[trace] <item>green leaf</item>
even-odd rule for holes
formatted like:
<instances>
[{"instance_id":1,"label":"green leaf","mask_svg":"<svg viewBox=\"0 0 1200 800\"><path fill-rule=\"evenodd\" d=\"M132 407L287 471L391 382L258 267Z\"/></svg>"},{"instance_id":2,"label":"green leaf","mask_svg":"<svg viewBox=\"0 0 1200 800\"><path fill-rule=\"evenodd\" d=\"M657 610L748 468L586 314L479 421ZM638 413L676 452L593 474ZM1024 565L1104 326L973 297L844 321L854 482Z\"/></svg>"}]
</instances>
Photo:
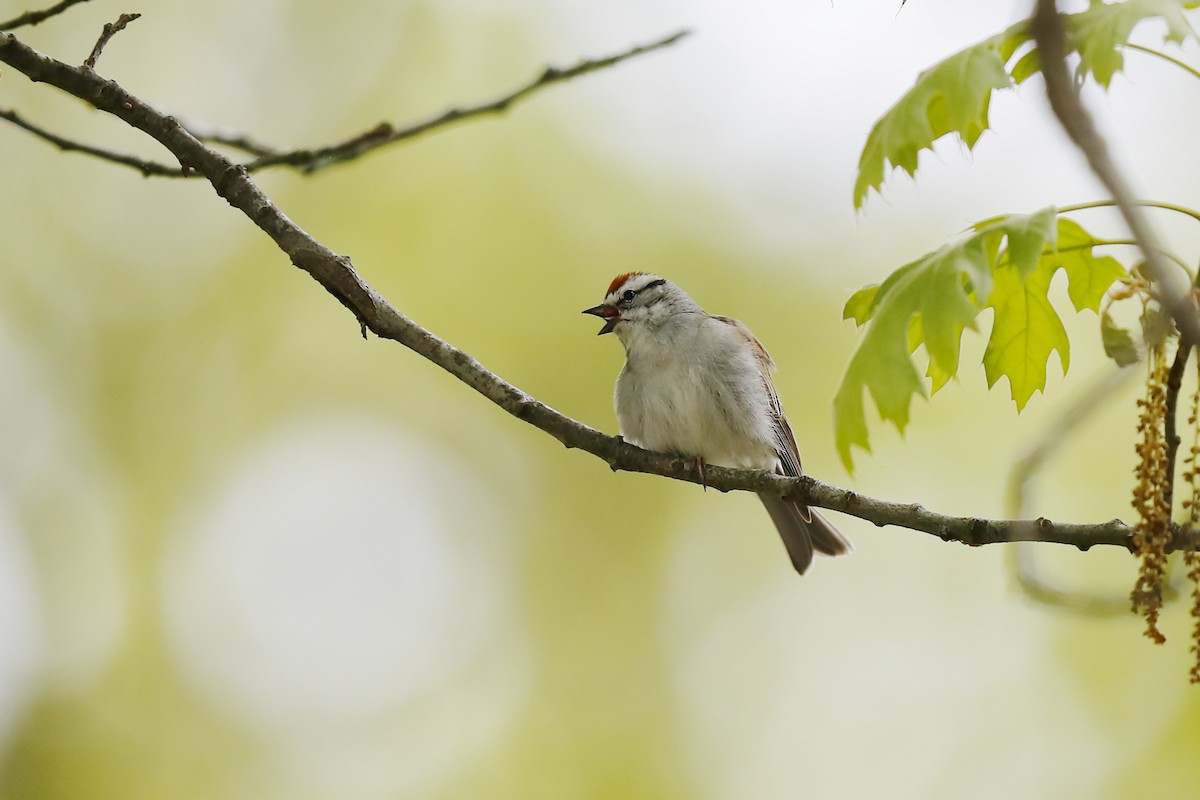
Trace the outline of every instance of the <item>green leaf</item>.
<instances>
[{"instance_id":1,"label":"green leaf","mask_svg":"<svg viewBox=\"0 0 1200 800\"><path fill-rule=\"evenodd\" d=\"M902 431L907 424L910 398L915 394L925 396L924 387L911 359L907 338L915 290L910 280L892 294L892 299L878 308L864 339L852 358L834 399L834 419L839 453L848 470L852 470L851 445L857 445L869 451L869 443L863 398L864 390L868 390L883 419L892 422Z\"/></svg>"},{"instance_id":2,"label":"green leaf","mask_svg":"<svg viewBox=\"0 0 1200 800\"><path fill-rule=\"evenodd\" d=\"M846 303L843 310L843 320L853 318L860 327L866 323L873 312L875 298L880 288L879 284L872 284L854 293Z\"/></svg>"},{"instance_id":3,"label":"green leaf","mask_svg":"<svg viewBox=\"0 0 1200 800\"><path fill-rule=\"evenodd\" d=\"M1149 346L1154 346L1164 341L1173 331L1175 326L1170 316L1157 303L1147 304L1141 316L1142 339Z\"/></svg>"},{"instance_id":4,"label":"green leaf","mask_svg":"<svg viewBox=\"0 0 1200 800\"><path fill-rule=\"evenodd\" d=\"M947 134L957 134L970 151L990 124L988 114L992 92L1020 84L1041 70L1036 51L1026 51L1009 67L1015 55L1031 40L1029 21L1022 21L947 58L920 74L912 88L874 124L861 154L853 194L855 208L861 208L871 188L880 191L889 167L903 169L910 177L916 174L921 150L931 150L934 142ZM1108 4L1095 0L1085 12L1063 16L1068 50L1079 53L1078 76L1092 76L1105 89L1124 64L1122 51L1136 25L1153 18L1165 22L1167 41L1178 43L1200 39L1185 18L1184 9L1200 5L1196 0L1129 0Z\"/></svg>"},{"instance_id":5,"label":"green leaf","mask_svg":"<svg viewBox=\"0 0 1200 800\"><path fill-rule=\"evenodd\" d=\"M1057 251L1044 257L1065 270L1068 278L1068 294L1077 312L1086 309L1098 311L1101 300L1112 284L1128 274L1126 268L1112 256L1094 256L1093 248L1104 243L1092 236L1071 219L1059 217L1057 228Z\"/></svg>"},{"instance_id":6,"label":"green leaf","mask_svg":"<svg viewBox=\"0 0 1200 800\"><path fill-rule=\"evenodd\" d=\"M1007 239L1007 248L1005 254L1006 262L1016 268L1022 278L1027 277L1038 265L1044 251L1048 246L1052 251L1055 247L1057 229L1055 223L1057 215L1055 208L1049 207L1031 215L1007 217L1005 232Z\"/></svg>"},{"instance_id":7,"label":"green leaf","mask_svg":"<svg viewBox=\"0 0 1200 800\"><path fill-rule=\"evenodd\" d=\"M1123 69L1124 63L1122 48L1127 43L1134 28L1141 22L1150 18L1162 19L1167 25L1166 40L1180 45L1188 38L1197 38L1183 12L1187 4L1176 0L1128 0L1118 3L1107 4L1092 0L1091 8L1084 12L1063 17L1070 47L1078 52L1080 61L1077 72L1081 78L1090 75L1103 87L1108 88L1115 73Z\"/></svg>"},{"instance_id":8,"label":"green leaf","mask_svg":"<svg viewBox=\"0 0 1200 800\"><path fill-rule=\"evenodd\" d=\"M1041 262L1035 270L1023 277L1013 265L996 269L994 289L988 305L995 310L992 330L983 359L988 386L993 387L1000 377L1008 376L1011 395L1019 410L1023 409L1033 393L1044 389L1047 375L1047 365L1050 354L1057 350L1065 373L1069 365L1069 341L1061 320L1047 296L1055 268Z\"/></svg>"},{"instance_id":9,"label":"green leaf","mask_svg":"<svg viewBox=\"0 0 1200 800\"><path fill-rule=\"evenodd\" d=\"M860 157L854 192L854 207L861 208L869 189L879 189L883 183L886 165L905 170L911 177L917 171L919 150L929 149L935 140L950 133L958 133L968 149L972 148L984 130L988 129L988 110L992 90L1008 87L1011 83L1000 48L1002 37L996 36L950 57L920 74L915 85L873 126Z\"/></svg>"},{"instance_id":10,"label":"green leaf","mask_svg":"<svg viewBox=\"0 0 1200 800\"><path fill-rule=\"evenodd\" d=\"M987 305L995 310L992 332L984 355L985 374L990 388L1002 377L1008 377L1011 395L1020 412L1035 392L1045 389L1047 364L1051 353L1057 352L1065 374L1069 366L1069 342L1060 317L1051 304L1048 295L1051 279L1062 268L1068 277L1068 294L1076 311L1097 310L1102 299L1113 283L1128 274L1120 262L1110 256L1096 257L1092 248L1103 244L1070 218L1056 218L1052 208L1024 218L1022 223L1008 227L1008 247L996 263L995 287ZM1030 259L1031 250L1037 247L1036 254Z\"/></svg>"},{"instance_id":11,"label":"green leaf","mask_svg":"<svg viewBox=\"0 0 1200 800\"><path fill-rule=\"evenodd\" d=\"M870 450L863 396L869 394L883 420L894 424L901 432L907 427L912 396L926 397L925 385L912 359L912 351L923 343L929 360L927 376L933 379L934 392L957 373L962 331L974 327L981 300L991 293L993 266L1000 253L1000 242L1009 227L1022 230L1028 227L1027 217L1008 217L979 226L968 238L945 246L897 270L874 291L870 322L834 398L835 432L839 453L848 470L852 470L852 446ZM859 319L864 306L860 295L846 314Z\"/></svg>"},{"instance_id":12,"label":"green leaf","mask_svg":"<svg viewBox=\"0 0 1200 800\"><path fill-rule=\"evenodd\" d=\"M1129 366L1137 362L1139 357L1138 350L1131 333L1127 330L1117 325L1106 308L1100 316L1101 338L1106 355L1112 359L1121 367Z\"/></svg>"},{"instance_id":13,"label":"green leaf","mask_svg":"<svg viewBox=\"0 0 1200 800\"><path fill-rule=\"evenodd\" d=\"M998 217L975 224L968 235L894 271L882 284L861 290L848 301L844 315L867 327L834 398L835 439L843 463L852 471L852 447L870 448L863 394L869 394L881 417L902 432L908 423L913 396L927 397L926 384L913 360L914 351L923 344L928 361L925 376L930 379L930 394L939 391L958 371L962 331L976 328L976 317L985 308L994 309L993 326L983 360L989 387L1005 376L1019 411L1036 391L1044 390L1049 356L1057 352L1065 370L1069 364L1069 342L1061 320L1047 296L1051 282L1058 269L1066 270L1069 294L1076 310L1095 309L1111 284L1127 273L1120 263L1108 256L1096 257L1092 249L1102 243L1070 219L1058 217L1052 207L1032 214Z\"/></svg>"},{"instance_id":14,"label":"green leaf","mask_svg":"<svg viewBox=\"0 0 1200 800\"><path fill-rule=\"evenodd\" d=\"M1040 58L1036 50L1030 50L1013 65L1010 71L1010 75L1015 84L1020 85L1031 76L1040 72L1041 68Z\"/></svg>"}]
</instances>

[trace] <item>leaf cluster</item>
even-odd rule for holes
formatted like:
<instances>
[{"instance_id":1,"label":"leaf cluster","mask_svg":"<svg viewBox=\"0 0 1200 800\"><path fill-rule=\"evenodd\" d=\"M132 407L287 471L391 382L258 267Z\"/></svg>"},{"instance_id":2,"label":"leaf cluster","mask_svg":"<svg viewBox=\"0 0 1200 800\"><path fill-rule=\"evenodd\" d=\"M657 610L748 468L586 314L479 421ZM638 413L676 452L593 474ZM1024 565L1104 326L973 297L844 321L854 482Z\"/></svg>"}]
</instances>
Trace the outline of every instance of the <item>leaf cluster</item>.
<instances>
[{"instance_id":1,"label":"leaf cluster","mask_svg":"<svg viewBox=\"0 0 1200 800\"><path fill-rule=\"evenodd\" d=\"M874 124L861 154L854 189L854 206L861 209L871 189L880 191L889 167L903 169L910 177L916 174L921 150L931 150L935 140L956 133L970 151L990 125L989 108L994 91L1013 88L1041 70L1036 50L1030 49L1032 33L1030 20L1024 20L1003 31L954 54L919 74L913 87ZM1063 16L1068 50L1078 55L1077 76L1082 79L1090 77L1106 89L1117 72L1124 68L1124 50L1134 29L1145 20L1160 20L1166 24L1165 40L1178 44L1198 36L1183 13L1185 9L1200 7L1200 0L1131 0L1110 5L1094 0L1085 12Z\"/></svg>"},{"instance_id":2,"label":"leaf cluster","mask_svg":"<svg viewBox=\"0 0 1200 800\"><path fill-rule=\"evenodd\" d=\"M922 345L928 358L925 373L936 393L958 372L962 331L978 329L976 319L986 309L993 310L993 322L983 361L989 386L1007 376L1014 402L1022 409L1034 392L1044 389L1049 355L1057 353L1065 371L1069 364L1070 345L1063 323L1048 294L1053 277L1061 268L1067 276L1069 297L1076 311L1097 310L1109 287L1127 274L1123 265L1111 256L1097 255L1093 249L1106 243L1051 207L1029 215L1010 215L978 223L967 235L893 272L885 282L855 292L845 306L844 317L868 328L849 364L834 401L839 454L848 468L852 467L851 446L869 447L863 394L870 394L882 418L902 430L907 425L912 397L928 395L912 354Z\"/></svg>"},{"instance_id":3,"label":"leaf cluster","mask_svg":"<svg viewBox=\"0 0 1200 800\"><path fill-rule=\"evenodd\" d=\"M1076 311L1098 311L1107 291L1119 280L1142 286L1114 256L1095 253L1097 246L1129 243L1095 236L1052 206L1032 214L1008 214L979 222L957 240L895 270L884 282L857 291L846 304L843 315L867 329L847 368L834 400L835 439L844 465L851 471L853 446L870 450L864 398L869 394L881 418L903 431L908 423L912 398L936 392L958 373L962 331L978 329L978 316L990 308L993 322L983 361L989 388L1006 376L1018 412L1046 383L1048 358L1056 353L1065 372L1069 366L1070 345L1062 319L1050 299L1050 283L1060 268L1066 274L1070 301ZM890 167L915 176L921 154L942 137L955 133L970 150L990 126L989 107L994 92L1016 87L1041 70L1029 19L948 57L920 74L912 88L876 122L862 150L854 190L854 206L861 208L871 190L880 190ZM1076 75L1106 88L1124 65L1124 52L1136 27L1154 19L1164 26L1166 42L1200 41L1184 11L1200 6L1200 0L1136 0L1107 4L1094 0L1086 11L1062 16L1068 50L1077 58ZM1105 313L1100 322L1105 351L1120 364L1137 359L1137 343ZM923 376L913 356L922 347L927 359Z\"/></svg>"}]
</instances>

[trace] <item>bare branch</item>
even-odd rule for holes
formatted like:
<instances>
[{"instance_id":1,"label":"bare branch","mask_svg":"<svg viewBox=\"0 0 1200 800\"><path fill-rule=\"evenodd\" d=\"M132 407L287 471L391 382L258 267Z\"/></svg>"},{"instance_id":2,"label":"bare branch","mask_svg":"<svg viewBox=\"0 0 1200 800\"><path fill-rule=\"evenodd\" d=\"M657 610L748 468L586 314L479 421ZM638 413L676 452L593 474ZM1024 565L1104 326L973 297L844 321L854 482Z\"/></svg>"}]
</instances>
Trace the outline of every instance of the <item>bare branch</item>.
<instances>
[{"instance_id":1,"label":"bare branch","mask_svg":"<svg viewBox=\"0 0 1200 800\"><path fill-rule=\"evenodd\" d=\"M27 12L13 19L0 23L0 31L11 31L21 27L35 25L64 12L73 6L89 0L63 0L53 6L43 10Z\"/></svg>"},{"instance_id":2,"label":"bare branch","mask_svg":"<svg viewBox=\"0 0 1200 800\"><path fill-rule=\"evenodd\" d=\"M92 146L54 133L22 117L17 111L0 108L0 118L9 122L65 151L82 153L101 160L133 168L148 177L199 177L195 172L152 160ZM188 125L189 130L197 139L222 145L245 152L254 156L265 156L278 152L240 133L205 129Z\"/></svg>"},{"instance_id":3,"label":"bare branch","mask_svg":"<svg viewBox=\"0 0 1200 800\"><path fill-rule=\"evenodd\" d=\"M277 148L260 142L249 135L241 132L216 128L206 128L190 122L186 127L199 141L217 144L237 150L255 157L264 157L278 155L281 151Z\"/></svg>"},{"instance_id":4,"label":"bare branch","mask_svg":"<svg viewBox=\"0 0 1200 800\"><path fill-rule=\"evenodd\" d=\"M284 150L266 145L245 134L226 131L207 131L191 126L187 126L197 139L225 145L250 154L255 158L240 165L250 172L275 167L291 167L307 174L360 157L382 146L409 140L454 124L504 112L515 104L552 85L617 65L629 59L667 47L689 34L682 30L649 44L637 46L602 58L582 60L573 67L562 69L548 66L534 79L498 98L470 106L450 109L430 118L400 127L385 122L336 144L314 149ZM20 118L15 112L5 111L0 116L62 149L81 153L135 169L145 176L180 178L199 177L196 173L182 168L87 145L50 132Z\"/></svg>"},{"instance_id":5,"label":"bare branch","mask_svg":"<svg viewBox=\"0 0 1200 800\"><path fill-rule=\"evenodd\" d=\"M59 136L26 120L13 110L0 109L0 119L4 119L36 136L49 142L64 151L79 152L103 160L131 167L141 172L146 176L161 176L182 177L183 171L178 167L170 166L136 157L98 148Z\"/></svg>"},{"instance_id":6,"label":"bare branch","mask_svg":"<svg viewBox=\"0 0 1200 800\"><path fill-rule=\"evenodd\" d=\"M94 69L95 65L103 50L111 39L131 22L140 18L142 14L134 13L122 13L115 22L105 24L99 37L91 53L85 61L84 66L89 69Z\"/></svg>"},{"instance_id":7,"label":"bare branch","mask_svg":"<svg viewBox=\"0 0 1200 800\"><path fill-rule=\"evenodd\" d=\"M1192 348L1187 342L1181 340L1178 345L1175 358L1168 374L1165 393L1166 413L1164 420L1164 437L1167 448L1167 460L1165 470L1168 482L1165 500L1168 507L1172 506L1175 485L1176 461L1180 440L1177 430L1178 401L1183 377Z\"/></svg>"},{"instance_id":8,"label":"bare branch","mask_svg":"<svg viewBox=\"0 0 1200 800\"><path fill-rule=\"evenodd\" d=\"M299 150L263 157L246 165L252 171L266 167L283 165L297 168L308 174L333 165L357 158L376 148L413 138L438 128L488 115L500 114L527 97L547 87L616 65L632 58L662 49L674 44L689 34L688 30L681 30L653 42L633 47L619 53L596 59L583 59L570 68L546 67L537 77L500 97L471 106L449 109L435 116L398 128L385 121L370 129L339 143L316 149Z\"/></svg>"},{"instance_id":9,"label":"bare branch","mask_svg":"<svg viewBox=\"0 0 1200 800\"><path fill-rule=\"evenodd\" d=\"M1063 26L1055 0L1037 0L1032 31L1040 59L1050 106L1068 135L1085 156L1090 167L1111 194L1145 258L1145 273L1154 285L1160 303L1174 321L1184 341L1190 345L1200 345L1200 322L1188 282L1167 264L1157 237L1128 183L1109 154L1107 145L1081 101L1078 90L1067 68Z\"/></svg>"},{"instance_id":10,"label":"bare branch","mask_svg":"<svg viewBox=\"0 0 1200 800\"><path fill-rule=\"evenodd\" d=\"M402 344L443 369L515 417L553 436L568 448L582 449L602 459L613 469L648 473L695 483L699 481L692 459L643 450L567 417L490 372L471 355L447 343L403 315L357 274L348 257L336 254L289 219L256 185L245 168L205 145L173 118L163 115L116 84L83 67L73 67L34 51L10 34L0 33L0 60L36 81L48 83L118 118L164 145L184 166L203 175L221 197L261 228L297 267L305 271L354 314L363 328ZM811 477L789 478L762 471L730 469L710 465L705 472L707 486L722 491L772 492L865 519L879 526L895 525L972 545L1019 541L1058 542L1086 550L1095 545L1130 546L1131 528L1118 520L1089 524L1054 523L1049 520L996 520L940 515L915 504L901 504L875 499L823 483ZM1190 541L1190 534L1179 534L1177 541Z\"/></svg>"}]
</instances>

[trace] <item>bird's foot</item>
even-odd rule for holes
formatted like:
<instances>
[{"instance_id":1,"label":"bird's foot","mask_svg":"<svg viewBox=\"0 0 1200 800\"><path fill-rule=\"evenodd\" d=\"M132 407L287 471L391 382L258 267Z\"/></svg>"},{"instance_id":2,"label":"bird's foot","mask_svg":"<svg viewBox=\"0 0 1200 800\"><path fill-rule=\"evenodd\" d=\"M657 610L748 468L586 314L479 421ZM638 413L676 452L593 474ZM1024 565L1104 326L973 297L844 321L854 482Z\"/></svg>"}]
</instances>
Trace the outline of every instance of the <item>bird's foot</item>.
<instances>
[{"instance_id":1,"label":"bird's foot","mask_svg":"<svg viewBox=\"0 0 1200 800\"><path fill-rule=\"evenodd\" d=\"M705 469L706 464L705 459L701 456L694 456L692 459L693 464L698 474L703 491L707 491L707 487Z\"/></svg>"}]
</instances>

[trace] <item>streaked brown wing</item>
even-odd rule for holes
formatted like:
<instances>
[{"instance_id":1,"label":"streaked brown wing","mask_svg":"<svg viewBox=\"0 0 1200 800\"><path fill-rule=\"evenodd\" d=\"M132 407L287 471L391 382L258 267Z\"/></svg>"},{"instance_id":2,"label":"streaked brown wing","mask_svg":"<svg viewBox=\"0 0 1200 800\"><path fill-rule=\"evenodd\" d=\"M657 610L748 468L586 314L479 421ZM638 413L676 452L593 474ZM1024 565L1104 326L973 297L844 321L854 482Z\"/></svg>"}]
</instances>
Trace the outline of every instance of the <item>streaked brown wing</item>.
<instances>
[{"instance_id":1,"label":"streaked brown wing","mask_svg":"<svg viewBox=\"0 0 1200 800\"><path fill-rule=\"evenodd\" d=\"M731 318L718 316L714 318L733 327L751 343L760 366L760 373L770 401L774 424L773 428L776 448L784 474L791 477L798 477L803 474L799 452L791 429L783 410L770 374L775 370L775 363L767 351L746 326L739 321Z\"/></svg>"}]
</instances>

